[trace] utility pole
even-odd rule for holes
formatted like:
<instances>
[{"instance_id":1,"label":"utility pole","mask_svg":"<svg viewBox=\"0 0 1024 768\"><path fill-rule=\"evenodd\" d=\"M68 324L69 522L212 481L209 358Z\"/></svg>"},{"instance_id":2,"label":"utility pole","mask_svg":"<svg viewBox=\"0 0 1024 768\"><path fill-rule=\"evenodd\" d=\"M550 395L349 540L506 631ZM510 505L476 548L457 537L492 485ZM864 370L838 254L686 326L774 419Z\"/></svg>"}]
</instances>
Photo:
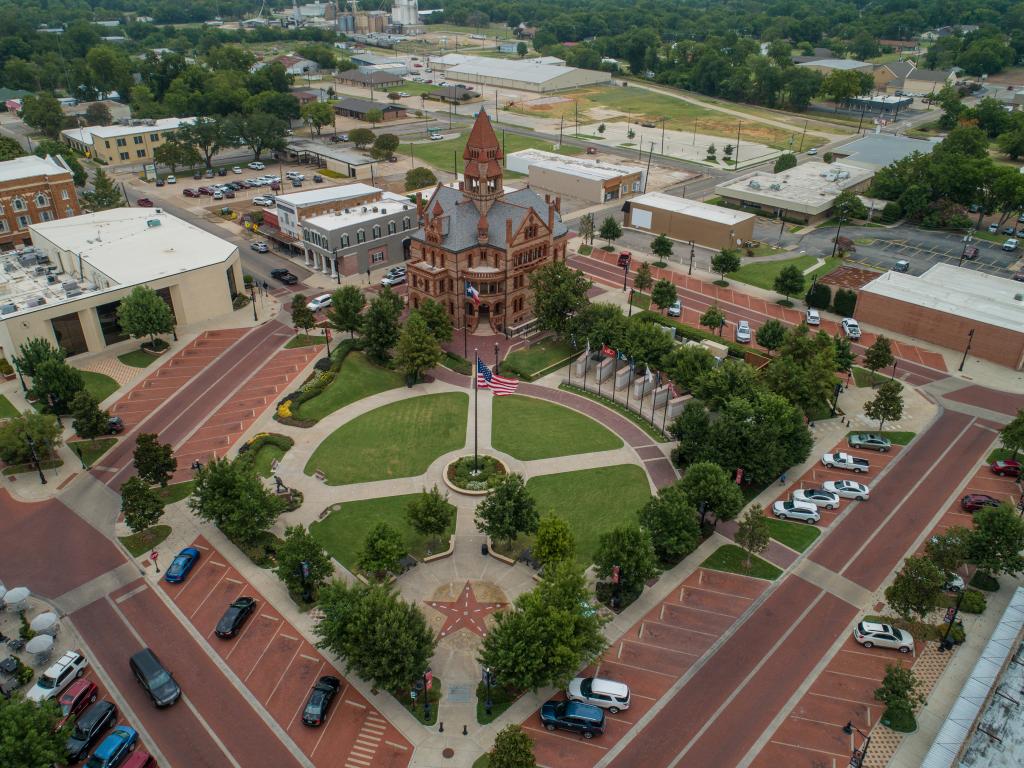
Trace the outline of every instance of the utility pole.
<instances>
[{"instance_id":1,"label":"utility pole","mask_svg":"<svg viewBox=\"0 0 1024 768\"><path fill-rule=\"evenodd\" d=\"M663 155L665 154L665 126L667 118L663 117L661 120L662 125L661 142L661 147L660 154Z\"/></svg>"},{"instance_id":2,"label":"utility pole","mask_svg":"<svg viewBox=\"0 0 1024 768\"><path fill-rule=\"evenodd\" d=\"M734 156L734 169L738 170L740 157L739 158L740 150L740 137L741 133L742 121L738 121L737 132L737 139L735 151Z\"/></svg>"}]
</instances>

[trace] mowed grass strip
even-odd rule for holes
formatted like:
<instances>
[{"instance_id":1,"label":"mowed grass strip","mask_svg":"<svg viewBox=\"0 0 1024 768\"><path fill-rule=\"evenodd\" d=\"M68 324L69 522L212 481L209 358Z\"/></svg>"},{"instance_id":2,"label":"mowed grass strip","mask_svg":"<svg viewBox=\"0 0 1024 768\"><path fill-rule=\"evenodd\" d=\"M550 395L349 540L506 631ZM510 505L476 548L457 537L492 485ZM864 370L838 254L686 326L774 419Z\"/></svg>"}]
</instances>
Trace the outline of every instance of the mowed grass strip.
<instances>
[{"instance_id":1,"label":"mowed grass strip","mask_svg":"<svg viewBox=\"0 0 1024 768\"><path fill-rule=\"evenodd\" d=\"M127 366L139 368L146 368L159 358L140 349L136 349L118 356L118 360Z\"/></svg>"},{"instance_id":2,"label":"mowed grass strip","mask_svg":"<svg viewBox=\"0 0 1024 768\"><path fill-rule=\"evenodd\" d=\"M319 420L341 408L368 396L400 386L403 382L401 375L394 371L373 364L361 352L351 352L344 361L336 377L321 394L301 404L293 413L296 417L308 420Z\"/></svg>"},{"instance_id":3,"label":"mowed grass strip","mask_svg":"<svg viewBox=\"0 0 1024 768\"><path fill-rule=\"evenodd\" d=\"M14 418L18 416L19 412L15 406L4 396L0 394L0 419Z\"/></svg>"},{"instance_id":4,"label":"mowed grass strip","mask_svg":"<svg viewBox=\"0 0 1024 768\"><path fill-rule=\"evenodd\" d=\"M783 268L790 265L796 265L802 272L816 263L817 259L812 255L804 255L791 259L769 262L755 262L746 264L737 271L727 275L728 278L769 290L774 290L774 281ZM837 268L842 263L842 259L829 257L823 264L812 272L804 275L805 279L805 288L810 286L812 280L815 275L820 278Z\"/></svg>"},{"instance_id":5,"label":"mowed grass strip","mask_svg":"<svg viewBox=\"0 0 1024 768\"><path fill-rule=\"evenodd\" d=\"M503 363L504 371L499 367L499 373L503 372L532 377L556 364L566 360L573 352L569 344L551 337L540 341L529 346L518 349L508 354Z\"/></svg>"},{"instance_id":6,"label":"mowed grass strip","mask_svg":"<svg viewBox=\"0 0 1024 768\"><path fill-rule=\"evenodd\" d=\"M554 513L568 522L576 539L576 560L586 567L593 562L600 535L618 526L636 521L636 514L651 496L647 475L641 467L634 465L619 465L534 477L528 481L527 488L535 499L540 513Z\"/></svg>"},{"instance_id":7,"label":"mowed grass strip","mask_svg":"<svg viewBox=\"0 0 1024 768\"><path fill-rule=\"evenodd\" d=\"M327 484L334 485L375 481L423 474L432 462L443 454L461 448L465 442L469 396L463 393L445 393L410 398L378 408L360 416L336 430L321 443L306 464L305 473L311 476L317 469L324 471Z\"/></svg>"},{"instance_id":8,"label":"mowed grass strip","mask_svg":"<svg viewBox=\"0 0 1024 768\"><path fill-rule=\"evenodd\" d=\"M750 556L750 569L746 567L747 553L740 547L733 544L725 544L718 549L702 563L701 567L769 580L773 580L782 574L782 570L768 562L756 556Z\"/></svg>"},{"instance_id":9,"label":"mowed grass strip","mask_svg":"<svg viewBox=\"0 0 1024 768\"><path fill-rule=\"evenodd\" d=\"M83 377L85 385L85 389L93 395L97 402L101 402L118 390L119 384L112 378L103 374L90 371L80 371Z\"/></svg>"},{"instance_id":10,"label":"mowed grass strip","mask_svg":"<svg viewBox=\"0 0 1024 768\"><path fill-rule=\"evenodd\" d=\"M492 421L492 445L498 450L524 461L620 448L624 444L619 437L594 420L568 408L530 397L512 395L494 398Z\"/></svg>"},{"instance_id":11,"label":"mowed grass strip","mask_svg":"<svg viewBox=\"0 0 1024 768\"><path fill-rule=\"evenodd\" d=\"M803 552L820 536L820 530L817 526L780 520L772 518L767 518L771 538L796 551Z\"/></svg>"}]
</instances>

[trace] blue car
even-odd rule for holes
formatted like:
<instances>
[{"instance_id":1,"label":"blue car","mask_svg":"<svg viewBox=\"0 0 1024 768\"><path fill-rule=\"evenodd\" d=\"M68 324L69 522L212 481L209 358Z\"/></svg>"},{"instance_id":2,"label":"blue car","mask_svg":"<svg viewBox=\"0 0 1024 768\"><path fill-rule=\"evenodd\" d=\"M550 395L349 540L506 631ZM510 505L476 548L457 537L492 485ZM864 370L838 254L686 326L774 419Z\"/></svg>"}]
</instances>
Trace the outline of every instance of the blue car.
<instances>
[{"instance_id":1,"label":"blue car","mask_svg":"<svg viewBox=\"0 0 1024 768\"><path fill-rule=\"evenodd\" d=\"M84 768L115 768L123 763L135 747L137 740L137 734L134 729L126 726L117 726L100 744L85 764Z\"/></svg>"},{"instance_id":2,"label":"blue car","mask_svg":"<svg viewBox=\"0 0 1024 768\"><path fill-rule=\"evenodd\" d=\"M167 569L164 577L166 582L173 583L182 583L200 557L200 553L196 548L190 547L186 547L176 556Z\"/></svg>"}]
</instances>

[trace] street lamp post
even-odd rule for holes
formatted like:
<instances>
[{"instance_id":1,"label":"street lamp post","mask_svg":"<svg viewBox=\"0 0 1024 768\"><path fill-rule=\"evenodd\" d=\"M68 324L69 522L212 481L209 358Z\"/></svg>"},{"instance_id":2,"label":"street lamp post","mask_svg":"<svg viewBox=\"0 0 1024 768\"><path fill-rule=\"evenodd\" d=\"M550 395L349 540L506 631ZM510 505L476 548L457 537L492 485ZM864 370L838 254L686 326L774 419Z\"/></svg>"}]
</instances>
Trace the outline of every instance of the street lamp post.
<instances>
[{"instance_id":1,"label":"street lamp post","mask_svg":"<svg viewBox=\"0 0 1024 768\"><path fill-rule=\"evenodd\" d=\"M250 293L250 297L252 302L253 309L254 321L258 321L256 306L255 289L255 282L249 284Z\"/></svg>"},{"instance_id":2,"label":"street lamp post","mask_svg":"<svg viewBox=\"0 0 1024 768\"><path fill-rule=\"evenodd\" d=\"M866 759L867 753L870 744L871 736L852 725L852 721L849 721L842 729L845 734L850 735L855 731L865 739L860 749L854 748L852 752L849 764L850 768L862 768Z\"/></svg>"},{"instance_id":3,"label":"street lamp post","mask_svg":"<svg viewBox=\"0 0 1024 768\"><path fill-rule=\"evenodd\" d=\"M484 703L485 711L489 717L492 713L492 707L493 705L491 693L491 689L493 673L489 667L484 667L483 674L483 678L486 688L486 698Z\"/></svg>"},{"instance_id":4,"label":"street lamp post","mask_svg":"<svg viewBox=\"0 0 1024 768\"><path fill-rule=\"evenodd\" d=\"M690 253L689 262L688 275L692 275L695 253L694 242L692 239L690 242Z\"/></svg>"},{"instance_id":5,"label":"street lamp post","mask_svg":"<svg viewBox=\"0 0 1024 768\"><path fill-rule=\"evenodd\" d=\"M47 484L47 481L43 472L36 450L35 443L30 436L26 435L25 438L29 448L32 460L38 472L41 484Z\"/></svg>"},{"instance_id":6,"label":"street lamp post","mask_svg":"<svg viewBox=\"0 0 1024 768\"><path fill-rule=\"evenodd\" d=\"M325 340L327 357L330 358L331 353L330 346L330 334L329 329L325 327L323 330L323 333Z\"/></svg>"},{"instance_id":7,"label":"street lamp post","mask_svg":"<svg viewBox=\"0 0 1024 768\"><path fill-rule=\"evenodd\" d=\"M51 411L56 417L59 427L63 430L63 425L59 410L56 406L56 399L52 393L47 393L47 401Z\"/></svg>"},{"instance_id":8,"label":"street lamp post","mask_svg":"<svg viewBox=\"0 0 1024 768\"><path fill-rule=\"evenodd\" d=\"M634 289L630 289L629 296L629 303L628 318L631 317L633 306L633 299L635 291Z\"/></svg>"},{"instance_id":9,"label":"street lamp post","mask_svg":"<svg viewBox=\"0 0 1024 768\"><path fill-rule=\"evenodd\" d=\"M832 253L832 257L835 258L838 247L838 243L842 227L845 221L846 207L845 204L840 211L838 229L834 241L834 245Z\"/></svg>"},{"instance_id":10,"label":"street lamp post","mask_svg":"<svg viewBox=\"0 0 1024 768\"><path fill-rule=\"evenodd\" d=\"M975 331L976 330L972 328L969 332L967 342L960 365L959 364L958 371L962 373L966 360L967 356L971 347L972 342Z\"/></svg>"},{"instance_id":11,"label":"street lamp post","mask_svg":"<svg viewBox=\"0 0 1024 768\"><path fill-rule=\"evenodd\" d=\"M18 358L14 358L14 365L16 370L18 374L19 380L24 393L28 391L28 390L24 380L23 375L20 364Z\"/></svg>"},{"instance_id":12,"label":"street lamp post","mask_svg":"<svg viewBox=\"0 0 1024 768\"><path fill-rule=\"evenodd\" d=\"M500 346L498 342L494 342L494 361L495 359L494 368L494 373L497 374L499 367L499 360Z\"/></svg>"},{"instance_id":13,"label":"street lamp post","mask_svg":"<svg viewBox=\"0 0 1024 768\"><path fill-rule=\"evenodd\" d=\"M953 609L947 609L948 622L947 627L942 640L938 649L941 653L952 649L954 643L949 638L953 626L956 621L957 616L959 612L965 589L961 589L958 593L957 600Z\"/></svg>"},{"instance_id":14,"label":"street lamp post","mask_svg":"<svg viewBox=\"0 0 1024 768\"><path fill-rule=\"evenodd\" d=\"M627 259L623 265L623 284L622 289L624 292L627 288L627 283L629 268L629 262Z\"/></svg>"},{"instance_id":15,"label":"street lamp post","mask_svg":"<svg viewBox=\"0 0 1024 768\"><path fill-rule=\"evenodd\" d=\"M430 675L430 670L428 669L423 676L423 697L424 705L423 709L424 719L427 722L430 718L429 683L428 675Z\"/></svg>"}]
</instances>

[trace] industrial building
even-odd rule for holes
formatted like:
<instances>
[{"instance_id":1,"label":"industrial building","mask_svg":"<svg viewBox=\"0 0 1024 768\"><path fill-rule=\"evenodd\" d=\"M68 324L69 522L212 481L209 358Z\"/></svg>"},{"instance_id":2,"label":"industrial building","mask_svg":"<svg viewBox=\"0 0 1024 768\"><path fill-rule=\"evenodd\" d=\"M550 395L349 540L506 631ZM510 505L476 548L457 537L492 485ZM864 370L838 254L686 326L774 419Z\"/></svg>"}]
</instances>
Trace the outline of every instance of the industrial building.
<instances>
[{"instance_id":1,"label":"industrial building","mask_svg":"<svg viewBox=\"0 0 1024 768\"><path fill-rule=\"evenodd\" d=\"M804 224L815 223L826 219L831 215L835 198L845 190L857 192L866 188L874 175L874 171L852 165L808 162L778 174L756 171L716 186L714 191L728 204Z\"/></svg>"},{"instance_id":2,"label":"industrial building","mask_svg":"<svg viewBox=\"0 0 1024 768\"><path fill-rule=\"evenodd\" d=\"M432 69L446 81L471 83L476 85L544 93L571 89L589 85L610 83L611 73L570 67L536 59L515 60L490 58L457 54L448 54L440 57L431 57L429 62Z\"/></svg>"},{"instance_id":3,"label":"industrial building","mask_svg":"<svg viewBox=\"0 0 1024 768\"><path fill-rule=\"evenodd\" d=\"M640 192L645 183L646 172L643 167L624 164L616 164L583 157L571 157L534 149L527 149L509 154L506 159L506 169L528 175L530 187L552 193L557 196L590 203L603 203Z\"/></svg>"},{"instance_id":4,"label":"industrial building","mask_svg":"<svg viewBox=\"0 0 1024 768\"><path fill-rule=\"evenodd\" d=\"M874 171L916 153L929 154L939 142L912 138L890 134L873 133L831 150L833 156L845 165L851 165Z\"/></svg>"},{"instance_id":5,"label":"industrial building","mask_svg":"<svg viewBox=\"0 0 1024 768\"><path fill-rule=\"evenodd\" d=\"M109 166L140 166L153 163L153 151L172 136L181 125L195 122L195 117L136 120L127 125L91 126L61 130L61 139L78 151Z\"/></svg>"},{"instance_id":6,"label":"industrial building","mask_svg":"<svg viewBox=\"0 0 1024 768\"><path fill-rule=\"evenodd\" d=\"M351 54L349 58L359 71L365 73L379 72L399 76L403 76L409 73L408 63L404 60L365 52Z\"/></svg>"},{"instance_id":7,"label":"industrial building","mask_svg":"<svg viewBox=\"0 0 1024 768\"><path fill-rule=\"evenodd\" d=\"M675 240L693 243L718 250L737 247L754 239L753 231L756 215L658 192L650 192L628 201L624 206L624 226L658 235L663 234Z\"/></svg>"},{"instance_id":8,"label":"industrial building","mask_svg":"<svg viewBox=\"0 0 1024 768\"><path fill-rule=\"evenodd\" d=\"M31 338L43 338L63 348L69 356L102 350L127 338L117 319L118 302L139 285L147 285L168 301L178 325L200 324L233 311L232 299L244 290L239 254L235 245L156 208L118 208L30 226L32 246L19 254L7 253L0 257L0 348L11 352Z\"/></svg>"},{"instance_id":9,"label":"industrial building","mask_svg":"<svg viewBox=\"0 0 1024 768\"><path fill-rule=\"evenodd\" d=\"M404 77L385 71L376 71L364 72L358 69L353 69L338 74L336 79L346 85L380 89L403 85Z\"/></svg>"},{"instance_id":10,"label":"industrial building","mask_svg":"<svg viewBox=\"0 0 1024 768\"><path fill-rule=\"evenodd\" d=\"M0 163L0 247L11 247L30 244L29 228L32 224L77 216L80 211L78 197L74 186L72 173L60 156L40 158L33 154Z\"/></svg>"}]
</instances>

